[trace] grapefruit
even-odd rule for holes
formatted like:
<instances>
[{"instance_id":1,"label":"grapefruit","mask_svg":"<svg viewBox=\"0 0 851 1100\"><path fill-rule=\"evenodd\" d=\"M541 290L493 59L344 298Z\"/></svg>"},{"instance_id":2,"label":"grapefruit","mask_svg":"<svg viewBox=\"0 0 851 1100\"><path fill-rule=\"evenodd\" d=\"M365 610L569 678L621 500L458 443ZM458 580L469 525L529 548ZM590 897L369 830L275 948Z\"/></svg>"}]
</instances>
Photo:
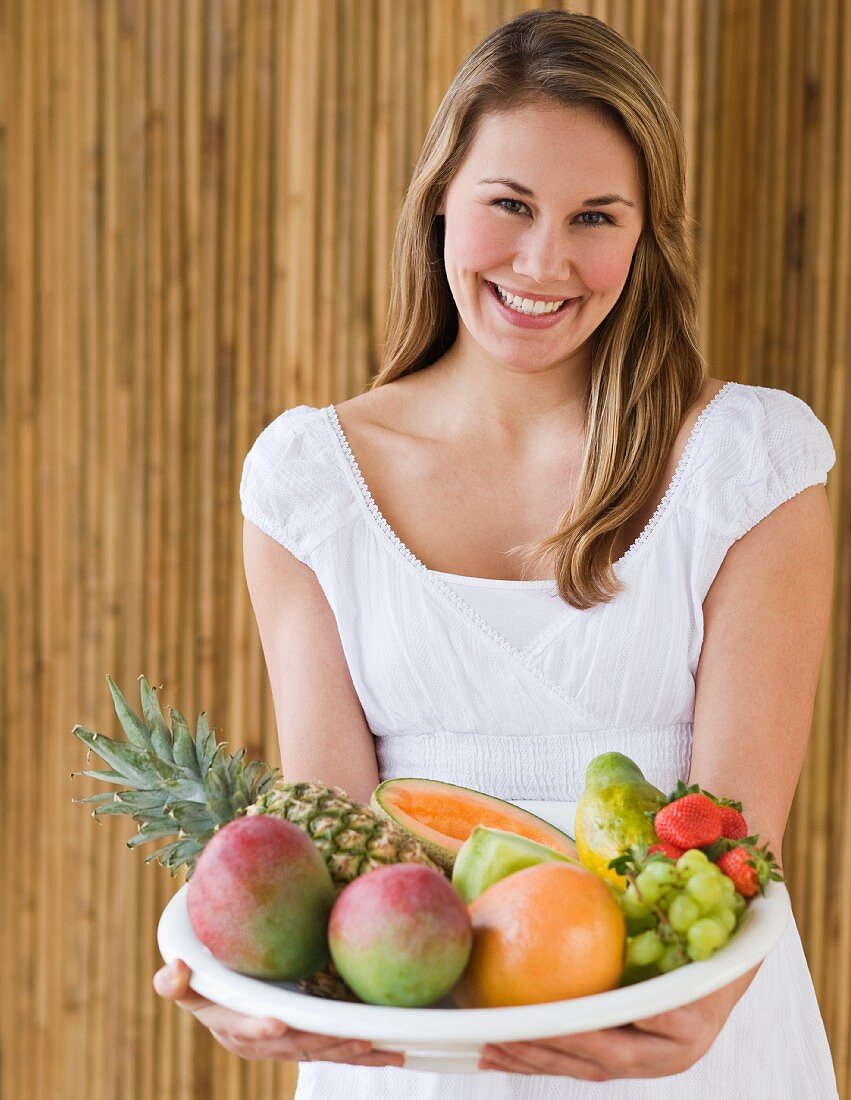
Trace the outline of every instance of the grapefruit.
<instances>
[{"instance_id":1,"label":"grapefruit","mask_svg":"<svg viewBox=\"0 0 851 1100\"><path fill-rule=\"evenodd\" d=\"M469 905L474 942L467 966L453 990L453 998L461 1008L503 1007L563 1000L611 990L617 986L623 973L626 930L623 914L610 886L596 873L571 863L549 862L522 869L491 885Z\"/></svg>"}]
</instances>

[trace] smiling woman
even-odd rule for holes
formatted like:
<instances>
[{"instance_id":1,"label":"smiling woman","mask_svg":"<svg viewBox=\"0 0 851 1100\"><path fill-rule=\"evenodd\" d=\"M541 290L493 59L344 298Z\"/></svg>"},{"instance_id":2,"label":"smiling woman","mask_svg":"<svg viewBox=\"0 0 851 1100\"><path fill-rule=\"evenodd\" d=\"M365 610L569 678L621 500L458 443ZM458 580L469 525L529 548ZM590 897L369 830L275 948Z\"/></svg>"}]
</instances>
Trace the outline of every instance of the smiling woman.
<instances>
[{"instance_id":1,"label":"smiling woman","mask_svg":"<svg viewBox=\"0 0 851 1100\"><path fill-rule=\"evenodd\" d=\"M600 20L573 12L532 10L496 29L463 61L428 130L400 215L391 262L391 293L381 369L366 392L334 406L288 408L262 431L245 460L240 490L246 522L246 569L276 703L284 770L333 785L350 776L362 792L387 778L419 776L468 787L508 801L576 802L589 761L601 752L622 752L661 791L694 781L742 803L748 822L779 850L806 743L830 603L829 511L823 485L836 457L829 434L810 408L792 393L710 378L697 346L694 264L688 248L683 135L654 72L634 49ZM297 1099L398 1100L680 1100L732 1095L788 1100L837 1095L831 1058L795 920L758 970L681 1009L608 1030L547 1039L486 1049L479 1077L364 1065L348 1050L300 1070ZM519 552L534 578L520 578L510 559Z\"/></svg>"},{"instance_id":2,"label":"smiling woman","mask_svg":"<svg viewBox=\"0 0 851 1100\"><path fill-rule=\"evenodd\" d=\"M708 371L698 350L694 272L686 237L684 146L679 125L648 63L617 35L593 17L536 11L497 29L463 63L429 127L398 222L391 265L391 296L381 369L369 385L370 394L402 388L410 395L415 374L424 376L416 392L436 410L419 415L421 434L433 437L488 436L488 425L500 425L494 447L508 434L529 453L546 434L569 441L576 458L575 490L549 528L504 548L528 575L554 575L561 598L578 609L606 602L623 589L610 567L625 530L652 507L688 412L704 405Z\"/></svg>"}]
</instances>

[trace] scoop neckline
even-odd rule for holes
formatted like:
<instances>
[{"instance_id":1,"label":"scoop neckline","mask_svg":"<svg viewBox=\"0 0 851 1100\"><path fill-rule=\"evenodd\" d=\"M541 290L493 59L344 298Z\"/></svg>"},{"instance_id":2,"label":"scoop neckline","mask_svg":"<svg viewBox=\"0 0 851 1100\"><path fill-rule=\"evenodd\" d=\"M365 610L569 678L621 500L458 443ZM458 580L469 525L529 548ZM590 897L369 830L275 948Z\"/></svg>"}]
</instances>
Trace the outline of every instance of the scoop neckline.
<instances>
[{"instance_id":1,"label":"scoop neckline","mask_svg":"<svg viewBox=\"0 0 851 1100\"><path fill-rule=\"evenodd\" d=\"M435 570L428 567L402 542L378 507L364 478L338 417L335 405L330 402L323 410L343 447L350 471L354 476L369 512L378 525L403 554L425 573L449 583L483 587L524 589L529 590L549 588L556 589L556 578L525 580L475 577ZM683 477L696 444L709 413L723 395L738 384L731 380L724 384L702 410L692 428L681 456L666 490L653 514L641 532L621 557L612 563L613 568L618 567L641 546L645 544L667 510Z\"/></svg>"}]
</instances>

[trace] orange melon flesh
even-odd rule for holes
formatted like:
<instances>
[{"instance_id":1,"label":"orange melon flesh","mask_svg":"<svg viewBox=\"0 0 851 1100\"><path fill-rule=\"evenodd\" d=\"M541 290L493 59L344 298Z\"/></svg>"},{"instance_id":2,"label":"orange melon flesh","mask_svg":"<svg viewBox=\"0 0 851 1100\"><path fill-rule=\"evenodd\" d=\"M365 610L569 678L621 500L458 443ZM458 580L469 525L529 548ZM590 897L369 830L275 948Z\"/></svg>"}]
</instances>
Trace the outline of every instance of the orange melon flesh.
<instances>
[{"instance_id":1,"label":"orange melon flesh","mask_svg":"<svg viewBox=\"0 0 851 1100\"><path fill-rule=\"evenodd\" d=\"M531 813L502 800L468 788L438 781L418 779L396 779L384 781L376 790L374 797L383 812L427 844L456 855L477 824L508 831L535 841L572 858L577 858L575 845L567 835Z\"/></svg>"}]
</instances>

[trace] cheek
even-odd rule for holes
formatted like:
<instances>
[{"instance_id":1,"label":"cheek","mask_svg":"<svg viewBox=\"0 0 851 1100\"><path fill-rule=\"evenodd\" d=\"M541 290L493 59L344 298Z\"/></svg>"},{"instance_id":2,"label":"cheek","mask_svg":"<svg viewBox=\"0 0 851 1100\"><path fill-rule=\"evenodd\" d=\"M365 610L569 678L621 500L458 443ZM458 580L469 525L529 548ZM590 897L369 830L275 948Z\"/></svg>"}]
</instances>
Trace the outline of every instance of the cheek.
<instances>
[{"instance_id":1,"label":"cheek","mask_svg":"<svg viewBox=\"0 0 851 1100\"><path fill-rule=\"evenodd\" d=\"M512 251L514 236L509 227L502 226L493 216L477 213L460 218L453 224L449 226L445 242L445 255L454 265L475 270L481 270L493 267Z\"/></svg>"},{"instance_id":2,"label":"cheek","mask_svg":"<svg viewBox=\"0 0 851 1100\"><path fill-rule=\"evenodd\" d=\"M585 284L590 290L602 293L623 287L629 274L633 254L631 250L622 250L618 248L606 249L597 247L597 249L588 249L581 260L577 255L576 260Z\"/></svg>"}]
</instances>

